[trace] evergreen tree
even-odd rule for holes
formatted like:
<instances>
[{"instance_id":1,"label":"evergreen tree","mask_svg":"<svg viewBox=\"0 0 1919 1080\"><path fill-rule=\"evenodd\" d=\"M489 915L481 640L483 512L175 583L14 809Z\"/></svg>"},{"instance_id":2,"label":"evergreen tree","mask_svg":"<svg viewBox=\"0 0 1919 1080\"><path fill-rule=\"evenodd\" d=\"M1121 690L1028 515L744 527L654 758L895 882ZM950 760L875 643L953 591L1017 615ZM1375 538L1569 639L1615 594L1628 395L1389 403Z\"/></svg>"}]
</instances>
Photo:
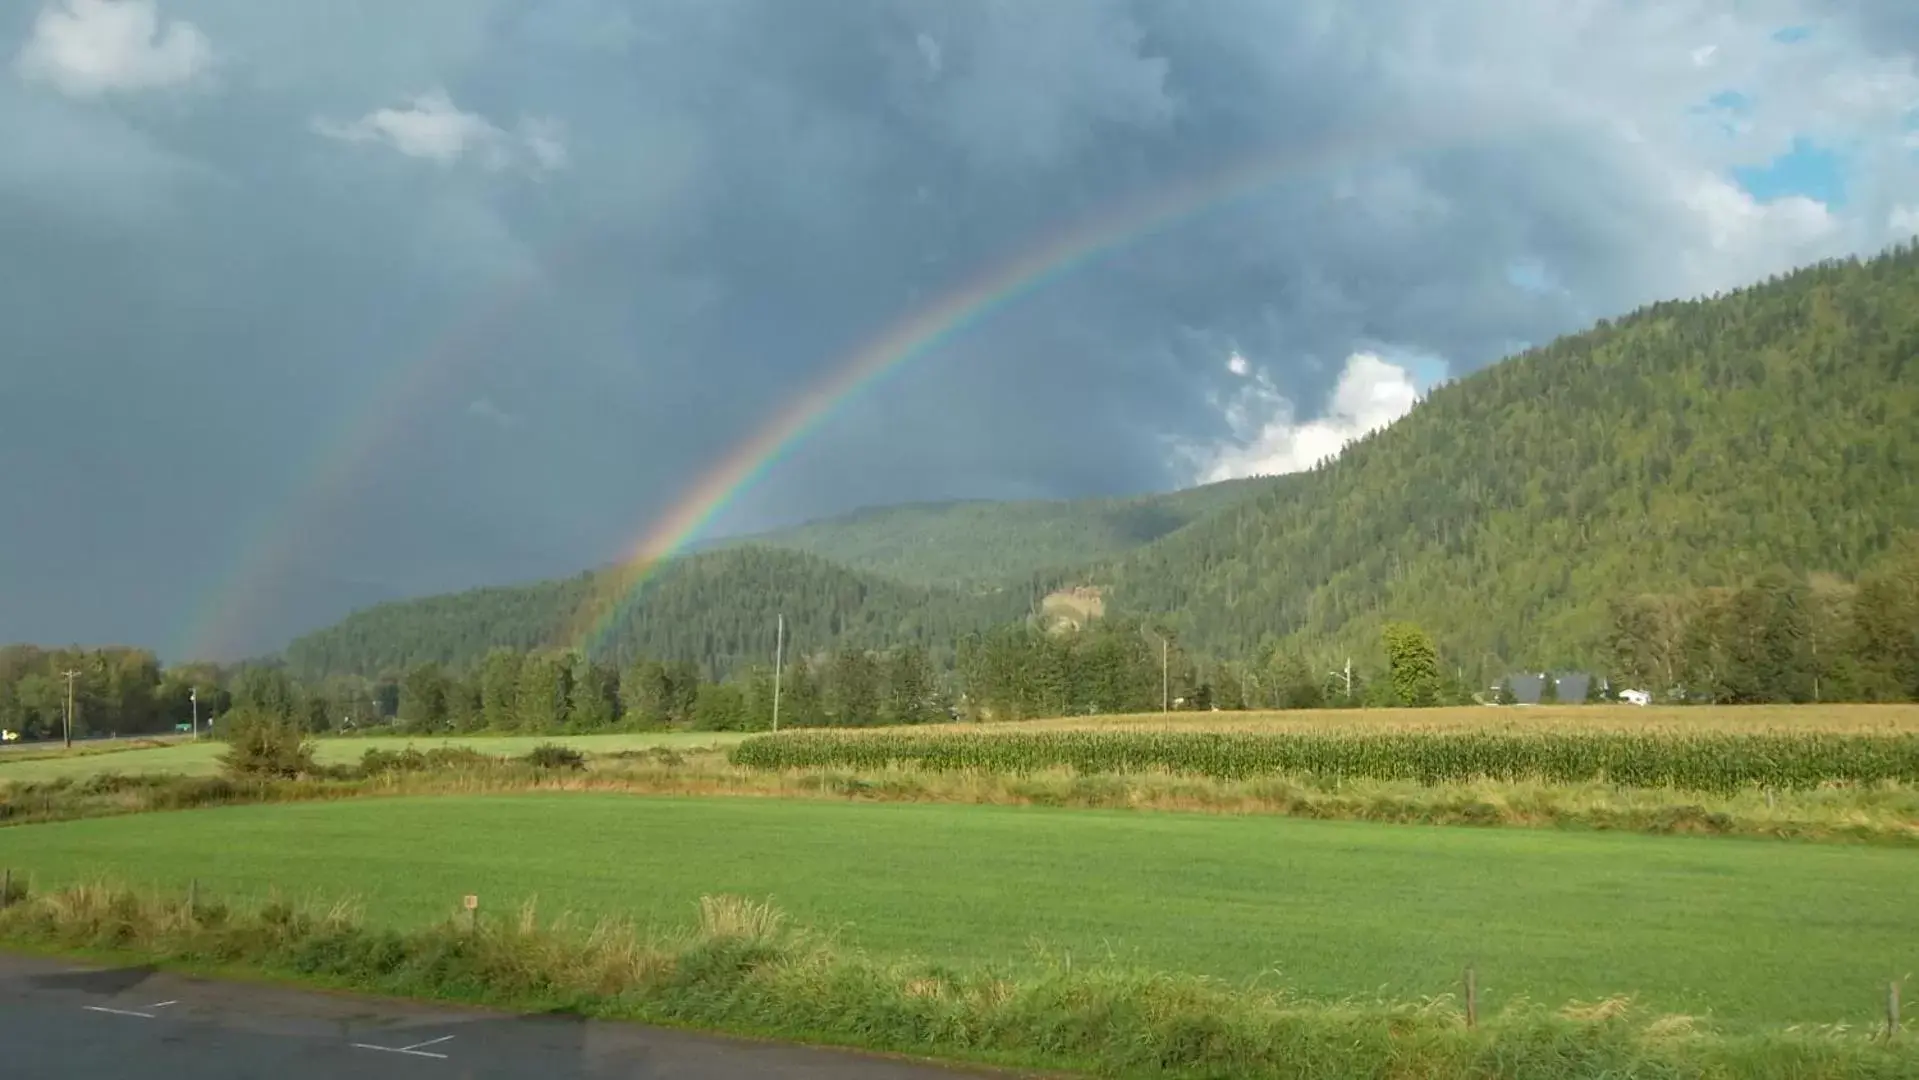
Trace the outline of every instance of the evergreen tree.
<instances>
[{"instance_id":1,"label":"evergreen tree","mask_svg":"<svg viewBox=\"0 0 1919 1080\"><path fill-rule=\"evenodd\" d=\"M448 728L448 710L445 678L439 665L430 662L413 666L401 684L396 720L403 730L416 734L440 732Z\"/></svg>"},{"instance_id":2,"label":"evergreen tree","mask_svg":"<svg viewBox=\"0 0 1919 1080\"><path fill-rule=\"evenodd\" d=\"M833 723L843 726L870 726L881 722L879 707L881 691L879 673L871 656L863 650L847 647L835 654L826 682L828 715Z\"/></svg>"},{"instance_id":3,"label":"evergreen tree","mask_svg":"<svg viewBox=\"0 0 1919 1080\"><path fill-rule=\"evenodd\" d=\"M618 718L619 702L619 682L617 673L609 666L590 659L576 650L566 657L571 675L569 726L572 730L583 732L605 731L613 727Z\"/></svg>"},{"instance_id":4,"label":"evergreen tree","mask_svg":"<svg viewBox=\"0 0 1919 1080\"><path fill-rule=\"evenodd\" d=\"M886 658L885 701L881 712L886 722L896 724L914 724L931 722L943 718L934 696L933 672L924 650L912 644L893 651Z\"/></svg>"},{"instance_id":5,"label":"evergreen tree","mask_svg":"<svg viewBox=\"0 0 1919 1080\"><path fill-rule=\"evenodd\" d=\"M470 734L481 730L484 725L483 708L480 685L477 680L448 676L445 683L448 728L456 732Z\"/></svg>"},{"instance_id":6,"label":"evergreen tree","mask_svg":"<svg viewBox=\"0 0 1919 1080\"><path fill-rule=\"evenodd\" d=\"M482 664L479 677L481 708L480 713L482 725L491 731L507 731L519 727L519 682L524 660L524 655L511 649L497 648L487 654Z\"/></svg>"},{"instance_id":7,"label":"evergreen tree","mask_svg":"<svg viewBox=\"0 0 1919 1080\"><path fill-rule=\"evenodd\" d=\"M781 675L780 722L782 728L815 726L824 722L819 685L811 664L804 655L795 655L787 658L785 668Z\"/></svg>"},{"instance_id":8,"label":"evergreen tree","mask_svg":"<svg viewBox=\"0 0 1919 1080\"><path fill-rule=\"evenodd\" d=\"M533 653L525 657L521 667L517 700L517 729L529 733L557 733L565 727L568 717L571 687L571 668L563 657L548 653Z\"/></svg>"},{"instance_id":9,"label":"evergreen tree","mask_svg":"<svg viewBox=\"0 0 1919 1080\"><path fill-rule=\"evenodd\" d=\"M658 661L642 657L631 662L621 673L619 690L622 712L628 725L640 728L663 728L671 722L674 700L666 666Z\"/></svg>"}]
</instances>

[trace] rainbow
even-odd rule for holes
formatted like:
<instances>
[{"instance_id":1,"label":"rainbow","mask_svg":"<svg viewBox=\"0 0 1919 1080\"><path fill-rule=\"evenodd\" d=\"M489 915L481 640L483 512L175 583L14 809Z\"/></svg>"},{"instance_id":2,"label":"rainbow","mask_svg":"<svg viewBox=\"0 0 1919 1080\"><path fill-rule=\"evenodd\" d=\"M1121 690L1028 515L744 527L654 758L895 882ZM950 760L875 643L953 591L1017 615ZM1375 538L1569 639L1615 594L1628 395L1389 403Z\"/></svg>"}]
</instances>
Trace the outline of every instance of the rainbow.
<instances>
[{"instance_id":1,"label":"rainbow","mask_svg":"<svg viewBox=\"0 0 1919 1080\"><path fill-rule=\"evenodd\" d=\"M710 522L798 445L840 406L900 367L944 345L1007 306L1106 253L1144 239L1198 213L1249 195L1307 167L1349 159L1366 148L1403 147L1404 143L1375 133L1318 144L1306 149L1258 156L1194 182L1127 201L1085 220L1038 247L992 267L894 324L841 362L708 469L628 548L610 572L601 575L561 636L564 643L591 652L598 651L625 606L672 557L700 535Z\"/></svg>"},{"instance_id":2,"label":"rainbow","mask_svg":"<svg viewBox=\"0 0 1919 1080\"><path fill-rule=\"evenodd\" d=\"M663 565L835 410L890 372L956 338L1001 309L1110 251L1141 240L1207 209L1241 198L1303 170L1360 159L1368 151L1395 151L1435 141L1430 127L1409 122L1390 130L1369 130L1245 158L1217 172L1110 206L1021 254L993 266L896 323L829 370L824 378L786 405L721 460L707 468L625 551L609 572L598 575L586 599L564 624L560 643L596 650L630 599ZM289 498L258 516L242 531L237 569L198 611L185 636L181 656L199 655L225 633L244 625L260 592L288 568L378 459L379 451L487 330L518 308L546 276L535 274L515 278L495 294L479 318L464 324L381 386L369 408L305 470L307 482L289 486ZM1464 141L1456 131L1445 143Z\"/></svg>"}]
</instances>

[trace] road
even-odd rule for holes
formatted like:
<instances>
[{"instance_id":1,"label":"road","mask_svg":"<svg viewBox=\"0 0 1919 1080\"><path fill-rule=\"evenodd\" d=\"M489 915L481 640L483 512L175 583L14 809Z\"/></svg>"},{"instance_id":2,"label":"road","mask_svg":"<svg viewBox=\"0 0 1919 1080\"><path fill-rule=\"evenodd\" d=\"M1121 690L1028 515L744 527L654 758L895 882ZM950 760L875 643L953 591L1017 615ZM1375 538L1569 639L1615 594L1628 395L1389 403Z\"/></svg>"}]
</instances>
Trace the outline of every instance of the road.
<instances>
[{"instance_id":1,"label":"road","mask_svg":"<svg viewBox=\"0 0 1919 1080\"><path fill-rule=\"evenodd\" d=\"M0 955L0 1073L24 1078L139 1077L148 1080L403 1078L410 1080L580 1077L643 1080L959 1080L1011 1074L955 1070L886 1058L705 1035L561 1015L515 1015L192 978L141 968L97 969L58 961Z\"/></svg>"}]
</instances>

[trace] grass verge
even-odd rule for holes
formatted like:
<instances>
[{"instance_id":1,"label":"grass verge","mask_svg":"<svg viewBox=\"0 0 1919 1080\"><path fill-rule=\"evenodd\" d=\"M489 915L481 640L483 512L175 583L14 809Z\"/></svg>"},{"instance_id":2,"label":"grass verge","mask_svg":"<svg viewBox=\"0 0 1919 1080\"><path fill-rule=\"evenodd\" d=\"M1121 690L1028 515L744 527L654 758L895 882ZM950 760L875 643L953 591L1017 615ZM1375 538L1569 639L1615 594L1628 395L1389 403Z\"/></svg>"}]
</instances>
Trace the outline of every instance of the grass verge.
<instances>
[{"instance_id":1,"label":"grass verge","mask_svg":"<svg viewBox=\"0 0 1919 1080\"><path fill-rule=\"evenodd\" d=\"M1919 1042L1833 1027L1729 1035L1690 1017L1654 1014L1620 998L1553 1009L1517 1001L1468 1029L1454 1001L1321 1003L1196 977L1062 966L1021 978L990 969L959 971L910 959L880 960L798 927L773 907L728 896L703 896L695 926L664 933L606 921L580 931L563 918L543 926L530 906L516 919L488 918L471 930L452 920L410 931L368 928L350 903L306 909L277 900L244 911L207 901L190 908L183 897L95 884L28 896L0 909L0 941L40 949L105 951L163 963L239 969L379 993L544 1012L557 1007L588 1014L963 1060L1087 1071L1113 1077L1386 1078L1521 1078L1889 1080L1919 1071Z\"/></svg>"}]
</instances>

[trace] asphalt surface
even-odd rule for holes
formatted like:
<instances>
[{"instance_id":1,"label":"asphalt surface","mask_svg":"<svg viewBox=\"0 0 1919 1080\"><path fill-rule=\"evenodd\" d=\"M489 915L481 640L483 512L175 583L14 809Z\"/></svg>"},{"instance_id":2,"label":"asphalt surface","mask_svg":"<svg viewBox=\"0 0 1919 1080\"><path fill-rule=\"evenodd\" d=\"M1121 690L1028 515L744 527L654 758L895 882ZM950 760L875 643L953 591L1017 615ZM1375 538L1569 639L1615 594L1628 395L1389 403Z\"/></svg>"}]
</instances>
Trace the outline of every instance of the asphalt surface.
<instances>
[{"instance_id":1,"label":"asphalt surface","mask_svg":"<svg viewBox=\"0 0 1919 1080\"><path fill-rule=\"evenodd\" d=\"M0 955L0 1076L25 1080L126 1077L159 1080L402 1078L409 1080L587 1077L626 1080L954 1080L1011 1074L955 1070L893 1059L583 1019L572 1015L512 1015L184 977L142 968L100 969L43 959Z\"/></svg>"}]
</instances>

